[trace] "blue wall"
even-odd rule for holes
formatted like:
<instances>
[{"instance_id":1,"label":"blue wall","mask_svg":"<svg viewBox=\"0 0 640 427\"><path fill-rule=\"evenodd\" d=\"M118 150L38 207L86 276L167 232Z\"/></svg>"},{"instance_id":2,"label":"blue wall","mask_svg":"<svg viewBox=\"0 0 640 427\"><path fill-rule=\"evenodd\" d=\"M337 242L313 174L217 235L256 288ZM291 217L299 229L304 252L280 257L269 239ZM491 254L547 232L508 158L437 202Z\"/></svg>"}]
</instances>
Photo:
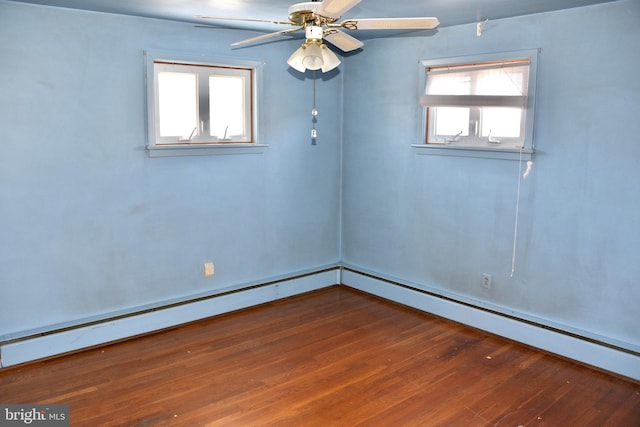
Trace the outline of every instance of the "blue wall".
<instances>
[{"instance_id":1,"label":"blue wall","mask_svg":"<svg viewBox=\"0 0 640 427\"><path fill-rule=\"evenodd\" d=\"M22 331L65 323L204 293L333 264L339 260L339 210L341 114L333 102L341 97L342 75L320 82L317 146L310 143L312 82L289 74L285 59L301 42L287 41L231 51L229 43L256 35L252 32L200 29L187 24L0 2L0 165L0 218L2 242L0 249L0 336L6 338ZM270 146L261 154L160 158L148 158L146 151L144 70L143 49L211 56L227 56L265 61L261 140ZM214 261L217 270L214 278L202 278L203 262Z\"/></svg>"},{"instance_id":2,"label":"blue wall","mask_svg":"<svg viewBox=\"0 0 640 427\"><path fill-rule=\"evenodd\" d=\"M622 1L596 6L488 22L481 37L477 37L475 24L440 29L434 36L368 39L363 52L350 58L345 69L344 94L343 260L350 265L507 312L638 350L640 346L639 314L640 310L640 145L636 130L640 112L640 54L639 1ZM511 276L518 170L518 161L418 155L410 145L420 143L421 109L418 104L419 60L536 48L540 48L535 141L537 151L530 177L522 182L515 274ZM481 273L492 274L492 289L481 288Z\"/></svg>"},{"instance_id":3,"label":"blue wall","mask_svg":"<svg viewBox=\"0 0 640 427\"><path fill-rule=\"evenodd\" d=\"M300 42L286 41L233 51L227 45L256 33L233 30L202 30L187 24L0 2L0 149L0 230L0 339L31 330L206 293L342 262L354 267L596 337L636 350L640 348L637 314L640 307L640 221L640 147L634 129L640 115L638 1L630 0L539 15L488 22L481 38L475 36L475 24L441 29L434 36L368 39L362 52L345 58L343 72L319 84L319 144L310 145L311 80L298 80L284 62ZM535 138L537 153L530 177L522 183L516 269L510 277L518 169L514 161L418 155L410 145L420 143L418 60L541 47ZM263 154L149 159L145 151L144 49L266 60L262 138L269 146ZM202 264L208 260L216 263L215 278L202 278ZM479 286L482 272L494 276L490 291Z\"/></svg>"}]
</instances>

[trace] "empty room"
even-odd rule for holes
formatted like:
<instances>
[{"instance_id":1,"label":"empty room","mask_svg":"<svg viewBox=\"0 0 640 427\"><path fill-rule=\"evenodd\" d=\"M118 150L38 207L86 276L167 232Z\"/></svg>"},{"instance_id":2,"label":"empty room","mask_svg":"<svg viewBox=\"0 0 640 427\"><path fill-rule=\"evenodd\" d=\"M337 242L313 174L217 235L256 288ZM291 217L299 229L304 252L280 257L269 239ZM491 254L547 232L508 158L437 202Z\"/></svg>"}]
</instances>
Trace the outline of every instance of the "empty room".
<instances>
[{"instance_id":1,"label":"empty room","mask_svg":"<svg viewBox=\"0 0 640 427\"><path fill-rule=\"evenodd\" d=\"M640 2L636 0L409 0L395 3L379 0L270 1L250 0L0 0L0 425L146 426L153 425L216 426L639 426L640 417L640 138L634 133L640 117Z\"/></svg>"}]
</instances>

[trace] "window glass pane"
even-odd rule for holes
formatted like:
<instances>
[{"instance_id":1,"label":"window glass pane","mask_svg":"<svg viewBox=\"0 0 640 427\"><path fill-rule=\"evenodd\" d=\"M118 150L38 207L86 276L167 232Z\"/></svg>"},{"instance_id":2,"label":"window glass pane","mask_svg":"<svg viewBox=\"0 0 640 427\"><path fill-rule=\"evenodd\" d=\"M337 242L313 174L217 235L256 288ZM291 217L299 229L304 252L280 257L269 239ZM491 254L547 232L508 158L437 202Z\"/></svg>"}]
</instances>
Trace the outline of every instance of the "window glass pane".
<instances>
[{"instance_id":1,"label":"window glass pane","mask_svg":"<svg viewBox=\"0 0 640 427\"><path fill-rule=\"evenodd\" d=\"M517 96L526 95L527 90L529 65L491 64L483 67L475 66L469 68L459 67L438 69L428 72L426 94L433 95L484 95Z\"/></svg>"},{"instance_id":2,"label":"window glass pane","mask_svg":"<svg viewBox=\"0 0 640 427\"><path fill-rule=\"evenodd\" d=\"M244 92L245 78L241 76L229 76L217 75L215 76L209 76L209 85L210 95L209 99L210 117L210 134L221 139L228 139L233 136L238 137L245 137L245 99Z\"/></svg>"},{"instance_id":3,"label":"window glass pane","mask_svg":"<svg viewBox=\"0 0 640 427\"><path fill-rule=\"evenodd\" d=\"M527 82L526 76L528 72L528 65L524 66L517 66L503 67L492 69L481 70L474 72L475 82L475 86L474 95L488 95L517 96L526 95Z\"/></svg>"},{"instance_id":4,"label":"window glass pane","mask_svg":"<svg viewBox=\"0 0 640 427\"><path fill-rule=\"evenodd\" d=\"M453 73L429 75L427 83L426 93L432 95L467 95L471 94L471 78L467 72L451 72Z\"/></svg>"},{"instance_id":5,"label":"window glass pane","mask_svg":"<svg viewBox=\"0 0 640 427\"><path fill-rule=\"evenodd\" d=\"M522 110L517 108L491 107L486 107L482 109L481 118L481 135L485 137L489 136L490 131L492 137L501 137L520 138L521 128Z\"/></svg>"},{"instance_id":6,"label":"window glass pane","mask_svg":"<svg viewBox=\"0 0 640 427\"><path fill-rule=\"evenodd\" d=\"M469 136L469 130L470 108L451 107L439 107L435 109L435 134L441 136L451 136L460 134L462 136Z\"/></svg>"},{"instance_id":7,"label":"window glass pane","mask_svg":"<svg viewBox=\"0 0 640 427\"><path fill-rule=\"evenodd\" d=\"M158 72L158 98L159 130L161 137L172 137L189 138L197 127L197 82L196 75L191 73Z\"/></svg>"}]
</instances>

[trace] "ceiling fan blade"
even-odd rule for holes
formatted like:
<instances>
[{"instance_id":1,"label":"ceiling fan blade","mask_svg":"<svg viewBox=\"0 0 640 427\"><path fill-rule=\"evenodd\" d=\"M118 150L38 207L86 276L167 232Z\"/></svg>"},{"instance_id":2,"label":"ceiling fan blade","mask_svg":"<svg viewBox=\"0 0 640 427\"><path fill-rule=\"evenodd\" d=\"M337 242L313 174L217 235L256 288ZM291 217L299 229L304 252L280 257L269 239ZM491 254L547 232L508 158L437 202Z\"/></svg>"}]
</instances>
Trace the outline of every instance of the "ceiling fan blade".
<instances>
[{"instance_id":1,"label":"ceiling fan blade","mask_svg":"<svg viewBox=\"0 0 640 427\"><path fill-rule=\"evenodd\" d=\"M346 20L339 24L341 27L351 30L373 30L396 29L435 29L439 24L438 18L432 17L409 17L407 18L378 18L354 19Z\"/></svg>"},{"instance_id":2,"label":"ceiling fan blade","mask_svg":"<svg viewBox=\"0 0 640 427\"><path fill-rule=\"evenodd\" d=\"M349 52L357 49L363 46L364 44L363 42L341 31L337 30L334 30L323 37L324 39L340 49L345 52Z\"/></svg>"},{"instance_id":3,"label":"ceiling fan blade","mask_svg":"<svg viewBox=\"0 0 640 427\"><path fill-rule=\"evenodd\" d=\"M265 40L282 35L298 31L304 29L304 27L298 27L300 28L289 29L271 33L266 34L236 42L231 44L231 46L240 46L257 42Z\"/></svg>"},{"instance_id":4,"label":"ceiling fan blade","mask_svg":"<svg viewBox=\"0 0 640 427\"><path fill-rule=\"evenodd\" d=\"M318 7L314 13L321 16L330 18L337 19L344 13L358 4L362 0L323 0Z\"/></svg>"},{"instance_id":5,"label":"ceiling fan blade","mask_svg":"<svg viewBox=\"0 0 640 427\"><path fill-rule=\"evenodd\" d=\"M226 20L240 21L253 22L260 22L276 24L293 25L293 23L289 21L267 20L261 19L243 18L235 17L217 16L201 15L197 15L194 17L203 19Z\"/></svg>"}]
</instances>

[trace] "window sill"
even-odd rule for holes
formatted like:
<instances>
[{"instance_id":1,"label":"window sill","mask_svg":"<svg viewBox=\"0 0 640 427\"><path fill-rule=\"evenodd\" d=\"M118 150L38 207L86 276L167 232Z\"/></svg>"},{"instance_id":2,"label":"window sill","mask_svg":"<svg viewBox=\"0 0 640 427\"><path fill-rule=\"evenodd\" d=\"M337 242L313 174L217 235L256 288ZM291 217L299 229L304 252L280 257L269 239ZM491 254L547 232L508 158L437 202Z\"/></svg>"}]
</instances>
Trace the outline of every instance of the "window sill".
<instances>
[{"instance_id":1,"label":"window sill","mask_svg":"<svg viewBox=\"0 0 640 427\"><path fill-rule=\"evenodd\" d=\"M150 157L163 157L186 156L215 155L242 154L259 154L263 153L268 144L245 144L239 143L235 144L231 143L228 144L192 145L180 144L182 145L155 145L146 147Z\"/></svg>"},{"instance_id":2,"label":"window sill","mask_svg":"<svg viewBox=\"0 0 640 427\"><path fill-rule=\"evenodd\" d=\"M502 148L484 147L457 146L434 144L414 144L412 146L416 154L464 157L485 158L507 160L532 160L534 152L532 149Z\"/></svg>"}]
</instances>

